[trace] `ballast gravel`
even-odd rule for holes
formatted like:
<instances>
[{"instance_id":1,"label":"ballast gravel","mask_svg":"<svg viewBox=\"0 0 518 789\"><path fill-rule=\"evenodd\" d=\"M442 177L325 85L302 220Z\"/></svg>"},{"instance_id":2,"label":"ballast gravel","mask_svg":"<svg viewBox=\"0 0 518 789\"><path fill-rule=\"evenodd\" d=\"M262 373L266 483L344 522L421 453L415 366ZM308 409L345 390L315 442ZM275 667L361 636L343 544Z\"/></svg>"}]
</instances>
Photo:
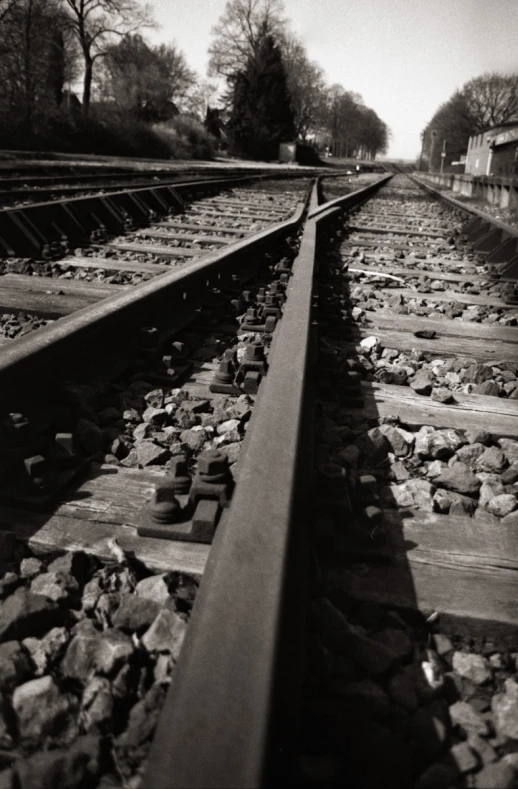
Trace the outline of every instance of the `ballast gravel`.
<instances>
[{"instance_id":1,"label":"ballast gravel","mask_svg":"<svg viewBox=\"0 0 518 789\"><path fill-rule=\"evenodd\" d=\"M197 579L174 572L155 576L140 563L134 563L115 543L113 563L103 564L82 552L37 556L8 533L0 534L2 565L0 585L0 782L1 789L77 789L139 786L155 726L180 653L198 583Z\"/></svg>"},{"instance_id":2,"label":"ballast gravel","mask_svg":"<svg viewBox=\"0 0 518 789\"><path fill-rule=\"evenodd\" d=\"M441 616L362 601L350 593L371 561L383 561L384 512L398 507L408 513L467 514L497 527L518 525L518 440L493 436L481 428L458 430L408 425L396 417L366 419L361 410L348 407L351 394L342 388L349 372L362 372L365 358L370 364L368 375L375 381L377 360L382 358L400 371L397 384L409 383L421 372L419 386L424 398L437 377L413 351L407 358L416 364L407 364L394 349L383 349L376 339L351 354L345 352L349 311L335 293L346 294L336 241L323 253L318 278L318 313L321 375L318 380L315 462L317 512L314 529L308 668L304 697L300 786L407 787L411 789L518 788L518 642L497 643L488 636L469 637L441 629ZM358 538L357 550L352 554L342 547L343 528L337 528L333 497L340 486L340 501L350 502L347 518L349 536ZM479 365L469 375L487 382L485 367ZM470 364L449 370L463 377Z\"/></svg>"}]
</instances>

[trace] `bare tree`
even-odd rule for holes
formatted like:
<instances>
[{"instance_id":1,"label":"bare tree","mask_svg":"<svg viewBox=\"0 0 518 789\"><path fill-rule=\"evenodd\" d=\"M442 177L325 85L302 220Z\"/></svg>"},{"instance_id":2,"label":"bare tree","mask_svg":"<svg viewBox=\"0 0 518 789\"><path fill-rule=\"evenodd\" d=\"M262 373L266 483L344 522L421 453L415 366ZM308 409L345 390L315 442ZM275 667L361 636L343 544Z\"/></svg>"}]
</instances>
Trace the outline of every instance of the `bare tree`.
<instances>
[{"instance_id":1,"label":"bare tree","mask_svg":"<svg viewBox=\"0 0 518 789\"><path fill-rule=\"evenodd\" d=\"M487 72L482 75L470 81L463 86L462 93L465 99L469 113L476 120L478 132L489 127L498 125L505 122L518 119L518 74L507 76L494 72Z\"/></svg>"},{"instance_id":2,"label":"bare tree","mask_svg":"<svg viewBox=\"0 0 518 789\"><path fill-rule=\"evenodd\" d=\"M298 38L292 34L286 34L282 52L288 80L288 86L291 96L291 101L297 135L304 142L312 128L321 124L324 116L326 97L326 89L323 71L317 63L309 61L305 48Z\"/></svg>"},{"instance_id":3,"label":"bare tree","mask_svg":"<svg viewBox=\"0 0 518 789\"><path fill-rule=\"evenodd\" d=\"M107 48L113 41L114 36L122 37L138 31L153 24L149 5L142 6L137 0L62 0L68 12L68 24L78 41L84 62L83 97L83 113L88 116L90 105L94 66L97 59L105 54Z\"/></svg>"},{"instance_id":4,"label":"bare tree","mask_svg":"<svg viewBox=\"0 0 518 789\"><path fill-rule=\"evenodd\" d=\"M162 44L156 47L149 46L140 35L128 35L106 50L101 90L106 97L116 103L120 109L128 111L141 120L150 121L166 120L176 109L176 105L187 93L196 81L196 75L187 65L184 55L174 44Z\"/></svg>"},{"instance_id":5,"label":"bare tree","mask_svg":"<svg viewBox=\"0 0 518 789\"><path fill-rule=\"evenodd\" d=\"M274 35L278 39L285 30L286 22L283 17L284 7L283 0L228 0L223 15L212 30L213 42L209 48L209 74L223 76L232 82L238 73L246 69L250 55L256 53L261 42L266 34Z\"/></svg>"}]
</instances>

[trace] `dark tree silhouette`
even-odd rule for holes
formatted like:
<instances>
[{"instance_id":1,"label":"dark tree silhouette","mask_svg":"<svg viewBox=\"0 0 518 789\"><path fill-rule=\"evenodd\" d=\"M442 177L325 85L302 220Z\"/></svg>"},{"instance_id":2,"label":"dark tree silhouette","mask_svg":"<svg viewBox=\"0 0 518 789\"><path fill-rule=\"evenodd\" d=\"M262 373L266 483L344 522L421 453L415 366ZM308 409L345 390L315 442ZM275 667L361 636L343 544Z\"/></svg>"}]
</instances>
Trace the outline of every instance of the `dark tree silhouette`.
<instances>
[{"instance_id":1,"label":"dark tree silhouette","mask_svg":"<svg viewBox=\"0 0 518 789\"><path fill-rule=\"evenodd\" d=\"M281 51L270 34L264 34L255 54L250 55L246 69L237 75L234 88L232 113L229 122L229 130L235 152L256 159L269 160L278 158L278 149L281 142L291 141L296 137L294 118Z\"/></svg>"}]
</instances>

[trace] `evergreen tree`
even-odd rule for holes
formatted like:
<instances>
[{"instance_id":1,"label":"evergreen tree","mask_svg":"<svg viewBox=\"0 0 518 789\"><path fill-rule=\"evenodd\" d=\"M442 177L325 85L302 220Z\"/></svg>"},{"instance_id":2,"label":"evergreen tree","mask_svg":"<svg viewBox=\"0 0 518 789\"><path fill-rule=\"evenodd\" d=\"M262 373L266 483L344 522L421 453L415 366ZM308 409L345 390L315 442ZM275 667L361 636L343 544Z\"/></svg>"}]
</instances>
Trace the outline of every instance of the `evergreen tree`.
<instances>
[{"instance_id":1,"label":"evergreen tree","mask_svg":"<svg viewBox=\"0 0 518 789\"><path fill-rule=\"evenodd\" d=\"M269 160L278 158L279 143L294 140L296 135L293 112L287 82L287 78L280 49L271 35L264 33L256 52L249 57L246 69L238 73L234 84L233 106L229 124L229 130L235 152L254 159Z\"/></svg>"}]
</instances>

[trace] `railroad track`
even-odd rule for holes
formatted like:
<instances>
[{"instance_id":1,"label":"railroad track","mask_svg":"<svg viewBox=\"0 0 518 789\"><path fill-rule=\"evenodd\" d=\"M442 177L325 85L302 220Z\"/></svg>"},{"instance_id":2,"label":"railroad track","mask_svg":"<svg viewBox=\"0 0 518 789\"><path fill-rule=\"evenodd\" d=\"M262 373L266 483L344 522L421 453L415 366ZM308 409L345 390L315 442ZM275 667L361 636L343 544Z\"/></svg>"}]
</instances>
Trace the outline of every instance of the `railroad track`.
<instances>
[{"instance_id":1,"label":"railroad track","mask_svg":"<svg viewBox=\"0 0 518 789\"><path fill-rule=\"evenodd\" d=\"M201 168L189 170L185 169L176 171L155 169L127 170L121 168L112 170L105 168L99 171L89 168L87 172L44 174L38 174L38 170L34 173L0 176L0 205L6 206L11 205L17 207L39 202L77 196L107 194L130 188L152 188L160 185L181 183L187 180L217 180L228 176L228 169L213 167L205 171ZM235 168L231 176L251 174L246 168ZM257 172L269 173L266 167Z\"/></svg>"},{"instance_id":2,"label":"railroad track","mask_svg":"<svg viewBox=\"0 0 518 789\"><path fill-rule=\"evenodd\" d=\"M186 208L180 196L181 187L174 190L165 187L171 205L162 205L164 219L150 208L146 211L146 197L156 204L155 188L139 188L136 200L131 190L119 194L129 211L122 206L117 213L114 205L107 205L104 196L90 201L80 219L99 224L91 232L87 244L67 254L69 239L47 243L28 230L12 240L11 255L0 261L0 272L3 276L0 300L0 329L4 341L23 335L42 325L123 290L188 262L194 262L205 254L222 249L265 227L285 218L295 210L297 197L282 194L282 187L277 188L275 193L258 187L252 192L248 186L219 195L221 187L236 180L210 180L196 186L195 202L180 214L174 212ZM86 242L84 225L78 234L77 206L83 206L83 200L60 203L56 208L69 214L67 218L80 241ZM53 213L54 206L47 204L21 212L8 212L9 219L14 215L19 227L23 221L32 223L32 214L40 209ZM15 251L24 252L30 243L41 250L36 258L14 257ZM97 217L108 209L116 223L109 227L113 235L108 235L106 226ZM196 201L196 197L206 193L213 196ZM22 221L15 216L21 213Z\"/></svg>"},{"instance_id":3,"label":"railroad track","mask_svg":"<svg viewBox=\"0 0 518 789\"><path fill-rule=\"evenodd\" d=\"M426 784L426 770L454 786L467 773L481 787L496 774L514 780L505 707L514 699L509 654L516 646L513 514L517 508L511 458L518 445L513 360L516 320L507 281L486 280L480 255L469 246L465 215L439 206L403 176L391 177L321 205L313 192L303 233L303 208L282 222L269 223L254 236L95 304L10 344L0 355L1 396L4 412L4 501L0 509L5 537L14 533L33 552L68 551L53 567L31 556L4 585L0 629L3 640L26 637L21 651L40 656L43 623L58 623L70 604L84 624L64 627L60 648L47 650L40 680L27 668L8 681L17 687L10 702L19 725L14 753L2 756L21 781L82 758L82 778L107 772L120 781L133 780L143 763L173 669L175 673L141 786L165 787L340 783L353 774L359 786ZM58 748L45 758L28 699L50 709L44 722ZM82 552L112 561L111 569L88 566ZM221 229L220 199L205 211ZM197 581L204 577L180 655ZM120 704L121 682L133 704ZM505 678L507 697L494 693ZM223 207L233 217L232 196ZM63 733L63 716L74 735Z\"/></svg>"}]
</instances>

